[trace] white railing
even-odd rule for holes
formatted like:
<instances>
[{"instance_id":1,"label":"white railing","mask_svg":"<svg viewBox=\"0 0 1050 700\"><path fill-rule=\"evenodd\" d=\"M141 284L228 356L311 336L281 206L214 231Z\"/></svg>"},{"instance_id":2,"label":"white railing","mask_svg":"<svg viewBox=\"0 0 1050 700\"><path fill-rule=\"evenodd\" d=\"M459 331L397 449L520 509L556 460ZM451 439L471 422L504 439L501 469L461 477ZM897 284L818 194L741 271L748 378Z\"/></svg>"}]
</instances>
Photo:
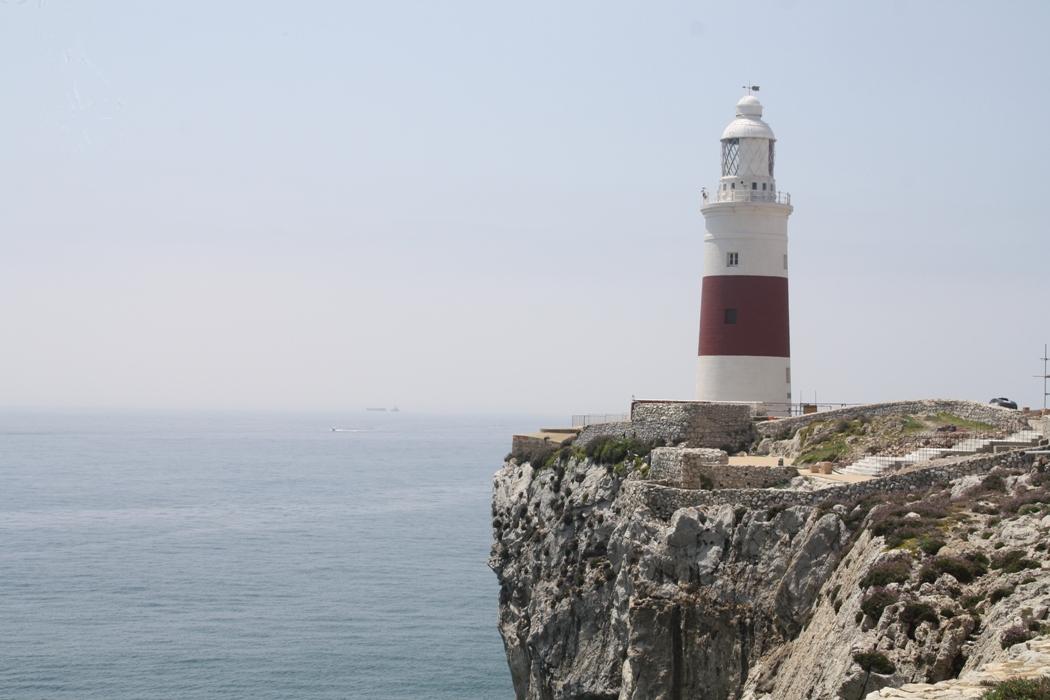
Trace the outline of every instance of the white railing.
<instances>
[{"instance_id":1,"label":"white railing","mask_svg":"<svg viewBox=\"0 0 1050 700\"><path fill-rule=\"evenodd\" d=\"M702 196L703 204L722 202L758 202L791 205L791 193L776 191L778 192L743 189L717 190L711 192L703 191Z\"/></svg>"}]
</instances>

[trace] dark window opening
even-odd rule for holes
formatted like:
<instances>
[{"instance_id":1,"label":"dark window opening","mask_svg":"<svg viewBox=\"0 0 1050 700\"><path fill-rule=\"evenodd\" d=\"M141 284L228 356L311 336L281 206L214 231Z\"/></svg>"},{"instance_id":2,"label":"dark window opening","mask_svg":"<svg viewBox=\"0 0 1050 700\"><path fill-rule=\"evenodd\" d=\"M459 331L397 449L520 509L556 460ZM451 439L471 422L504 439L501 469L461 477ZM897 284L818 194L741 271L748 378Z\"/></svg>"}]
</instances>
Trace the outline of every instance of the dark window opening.
<instances>
[{"instance_id":1,"label":"dark window opening","mask_svg":"<svg viewBox=\"0 0 1050 700\"><path fill-rule=\"evenodd\" d=\"M756 182L752 182L752 190L757 190L757 184Z\"/></svg>"},{"instance_id":2,"label":"dark window opening","mask_svg":"<svg viewBox=\"0 0 1050 700\"><path fill-rule=\"evenodd\" d=\"M722 151L722 172L723 176L738 175L740 163L739 160L739 147L740 149L739 139L727 139L722 142L723 146Z\"/></svg>"},{"instance_id":3,"label":"dark window opening","mask_svg":"<svg viewBox=\"0 0 1050 700\"><path fill-rule=\"evenodd\" d=\"M737 310L734 308L726 308L724 314L724 320L725 324L736 324L737 320Z\"/></svg>"}]
</instances>

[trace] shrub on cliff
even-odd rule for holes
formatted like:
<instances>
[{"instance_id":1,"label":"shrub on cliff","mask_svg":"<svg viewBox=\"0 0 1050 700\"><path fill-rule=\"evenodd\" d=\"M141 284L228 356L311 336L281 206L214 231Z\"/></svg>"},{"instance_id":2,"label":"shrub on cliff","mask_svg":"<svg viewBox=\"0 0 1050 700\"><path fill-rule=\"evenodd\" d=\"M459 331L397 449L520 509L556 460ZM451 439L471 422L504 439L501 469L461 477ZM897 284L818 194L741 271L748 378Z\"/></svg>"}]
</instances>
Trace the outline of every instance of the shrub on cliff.
<instances>
[{"instance_id":1,"label":"shrub on cliff","mask_svg":"<svg viewBox=\"0 0 1050 700\"><path fill-rule=\"evenodd\" d=\"M1005 649L1016 644L1026 642L1034 636L1033 632L1023 625L1015 624L1005 630L1000 637L1001 648Z\"/></svg>"},{"instance_id":2,"label":"shrub on cliff","mask_svg":"<svg viewBox=\"0 0 1050 700\"><path fill-rule=\"evenodd\" d=\"M1050 700L1050 676L1045 676L1041 678L1025 679L1013 679L1001 682L982 696L980 700Z\"/></svg>"},{"instance_id":3,"label":"shrub on cliff","mask_svg":"<svg viewBox=\"0 0 1050 700\"><path fill-rule=\"evenodd\" d=\"M887 546L891 548L899 547L911 541L928 553L930 548L936 550L940 549L935 544L940 538L939 523L951 514L950 505L946 498L939 498L899 505L886 505L875 510L872 517L872 533L884 537ZM928 546L921 546L925 540Z\"/></svg>"},{"instance_id":4,"label":"shrub on cliff","mask_svg":"<svg viewBox=\"0 0 1050 700\"><path fill-rule=\"evenodd\" d=\"M1024 550L1007 550L1007 551L996 553L993 557L991 563L991 568L1000 570L1004 573L1016 573L1028 569L1038 569L1042 566L1037 562L1026 557Z\"/></svg>"},{"instance_id":5,"label":"shrub on cliff","mask_svg":"<svg viewBox=\"0 0 1050 700\"><path fill-rule=\"evenodd\" d=\"M882 653L874 651L868 652L857 652L853 654L853 661L859 665L865 672L883 674L893 674L896 670L895 666L891 660Z\"/></svg>"},{"instance_id":6,"label":"shrub on cliff","mask_svg":"<svg viewBox=\"0 0 1050 700\"><path fill-rule=\"evenodd\" d=\"M921 572L920 579L925 582L933 582L940 574L949 573L962 583L968 583L987 572L987 558L982 559L983 555L971 555L960 557L941 555L933 558L931 562Z\"/></svg>"},{"instance_id":7,"label":"shrub on cliff","mask_svg":"<svg viewBox=\"0 0 1050 700\"><path fill-rule=\"evenodd\" d=\"M939 617L933 607L920 601L910 601L904 604L901 610L900 617L901 622L908 626L907 634L909 638L914 639L914 633L919 624L923 622L930 622L935 627L939 626Z\"/></svg>"},{"instance_id":8,"label":"shrub on cliff","mask_svg":"<svg viewBox=\"0 0 1050 700\"><path fill-rule=\"evenodd\" d=\"M640 440L629 436L618 437L604 436L595 439L586 446L586 455L597 464L614 465L623 462L629 457L638 457L643 458L649 455L653 448L660 445L662 441L649 442Z\"/></svg>"},{"instance_id":9,"label":"shrub on cliff","mask_svg":"<svg viewBox=\"0 0 1050 700\"><path fill-rule=\"evenodd\" d=\"M555 454L558 450L557 446L549 443L529 445L512 452L509 456L517 460L519 465L527 463L531 464L534 468L538 469L543 467L548 458Z\"/></svg>"},{"instance_id":10,"label":"shrub on cliff","mask_svg":"<svg viewBox=\"0 0 1050 700\"><path fill-rule=\"evenodd\" d=\"M861 603L861 610L873 620L878 622L885 608L896 603L900 599L898 594L883 587L879 586L870 589L866 594Z\"/></svg>"},{"instance_id":11,"label":"shrub on cliff","mask_svg":"<svg viewBox=\"0 0 1050 700\"><path fill-rule=\"evenodd\" d=\"M1014 586L1006 585L1001 585L991 591L988 597L989 604L993 605L999 601L1013 594L1015 590Z\"/></svg>"},{"instance_id":12,"label":"shrub on cliff","mask_svg":"<svg viewBox=\"0 0 1050 700\"><path fill-rule=\"evenodd\" d=\"M911 562L904 558L897 558L891 560L880 562L871 567L859 583L860 587L865 589L875 586L883 586L893 583L904 583L909 579L911 571Z\"/></svg>"}]
</instances>

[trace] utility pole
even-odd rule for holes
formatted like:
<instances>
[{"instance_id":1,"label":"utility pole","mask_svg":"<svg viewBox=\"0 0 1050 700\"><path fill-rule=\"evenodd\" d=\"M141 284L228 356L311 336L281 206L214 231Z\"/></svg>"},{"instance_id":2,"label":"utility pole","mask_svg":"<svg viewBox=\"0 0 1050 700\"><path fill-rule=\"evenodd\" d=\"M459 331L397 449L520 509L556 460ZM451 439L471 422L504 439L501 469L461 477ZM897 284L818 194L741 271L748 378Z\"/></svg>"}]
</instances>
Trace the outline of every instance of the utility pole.
<instances>
[{"instance_id":1,"label":"utility pole","mask_svg":"<svg viewBox=\"0 0 1050 700\"><path fill-rule=\"evenodd\" d=\"M1048 357L1048 348L1047 344L1044 344L1044 355L1040 358L1043 362L1043 375L1034 375L1035 378L1041 378L1043 381L1043 411L1045 414L1047 407L1047 399L1050 394L1047 389L1048 385L1047 382L1050 377L1050 373L1048 373L1048 362L1050 362L1050 357Z\"/></svg>"}]
</instances>

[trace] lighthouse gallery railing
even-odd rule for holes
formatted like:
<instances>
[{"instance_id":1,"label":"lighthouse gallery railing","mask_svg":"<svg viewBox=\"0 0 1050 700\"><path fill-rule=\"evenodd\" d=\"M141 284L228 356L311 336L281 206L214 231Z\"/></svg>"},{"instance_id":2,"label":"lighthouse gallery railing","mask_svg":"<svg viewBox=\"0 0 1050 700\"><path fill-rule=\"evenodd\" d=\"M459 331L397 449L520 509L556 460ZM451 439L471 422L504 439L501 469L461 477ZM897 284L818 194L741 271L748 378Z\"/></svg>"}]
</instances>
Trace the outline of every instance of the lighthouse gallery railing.
<instances>
[{"instance_id":1,"label":"lighthouse gallery railing","mask_svg":"<svg viewBox=\"0 0 1050 700\"><path fill-rule=\"evenodd\" d=\"M707 192L703 200L705 204L719 202L758 202L791 205L791 193L741 189L731 190L717 190L713 192Z\"/></svg>"}]
</instances>

